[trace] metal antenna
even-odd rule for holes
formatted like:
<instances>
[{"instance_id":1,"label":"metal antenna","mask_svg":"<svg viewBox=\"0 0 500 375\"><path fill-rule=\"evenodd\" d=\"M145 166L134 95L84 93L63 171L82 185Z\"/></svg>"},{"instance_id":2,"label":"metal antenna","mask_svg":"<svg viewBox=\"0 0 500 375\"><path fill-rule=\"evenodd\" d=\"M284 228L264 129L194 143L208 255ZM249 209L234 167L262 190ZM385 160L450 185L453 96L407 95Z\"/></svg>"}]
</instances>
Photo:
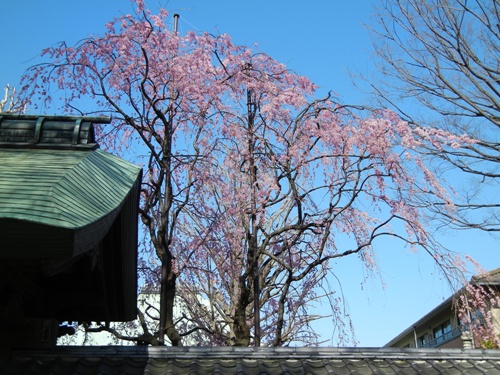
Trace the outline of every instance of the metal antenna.
<instances>
[{"instance_id":1,"label":"metal antenna","mask_svg":"<svg viewBox=\"0 0 500 375\"><path fill-rule=\"evenodd\" d=\"M180 15L179 14L175 14L173 15L174 21L174 33L177 34L178 30L178 21L180 17Z\"/></svg>"}]
</instances>

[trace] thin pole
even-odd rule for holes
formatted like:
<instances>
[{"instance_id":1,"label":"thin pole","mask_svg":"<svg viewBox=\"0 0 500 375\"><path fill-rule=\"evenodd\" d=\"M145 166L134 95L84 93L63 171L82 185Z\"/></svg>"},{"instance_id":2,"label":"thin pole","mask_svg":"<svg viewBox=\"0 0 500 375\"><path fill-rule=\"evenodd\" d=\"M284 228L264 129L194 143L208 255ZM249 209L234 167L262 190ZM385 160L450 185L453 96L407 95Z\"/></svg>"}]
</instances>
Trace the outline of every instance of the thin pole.
<instances>
[{"instance_id":1,"label":"thin pole","mask_svg":"<svg viewBox=\"0 0 500 375\"><path fill-rule=\"evenodd\" d=\"M413 329L414 336L415 348L416 348L420 347L418 346L418 342L416 330L416 326L414 326Z\"/></svg>"},{"instance_id":2,"label":"thin pole","mask_svg":"<svg viewBox=\"0 0 500 375\"><path fill-rule=\"evenodd\" d=\"M174 33L177 34L178 30L178 23L180 16L179 14L175 14L173 15L174 21Z\"/></svg>"},{"instance_id":3,"label":"thin pole","mask_svg":"<svg viewBox=\"0 0 500 375\"><path fill-rule=\"evenodd\" d=\"M251 276L253 277L254 301L254 346L259 347L261 342L260 317L260 296L259 273L259 256L257 250L257 241L256 237L257 233L255 212L252 216L252 239L249 244L252 254L252 269ZM250 149L251 165L252 186L253 191L252 196L252 209L255 209L255 203L257 176L257 170L256 168L253 154L254 150L253 140L251 140L249 145ZM251 90L247 90L247 99L248 121L249 129L252 134L254 130L254 105ZM250 137L253 139L253 133Z\"/></svg>"},{"instance_id":4,"label":"thin pole","mask_svg":"<svg viewBox=\"0 0 500 375\"><path fill-rule=\"evenodd\" d=\"M166 230L163 241L165 242L165 254L162 255L161 264L161 273L160 296L160 318L159 335L158 340L160 345L165 345L165 337L167 314L167 308L166 304L168 299L168 288L171 287L168 282L169 270L172 266L167 253L169 250L169 241L167 237L168 227L167 223L165 230ZM177 34L179 14L174 14L174 33ZM170 129L166 129L165 134L166 136L172 138L172 134ZM171 140L170 141L168 147L168 155L171 156ZM167 173L167 179L170 179L170 173ZM170 116L169 121L172 120Z\"/></svg>"}]
</instances>

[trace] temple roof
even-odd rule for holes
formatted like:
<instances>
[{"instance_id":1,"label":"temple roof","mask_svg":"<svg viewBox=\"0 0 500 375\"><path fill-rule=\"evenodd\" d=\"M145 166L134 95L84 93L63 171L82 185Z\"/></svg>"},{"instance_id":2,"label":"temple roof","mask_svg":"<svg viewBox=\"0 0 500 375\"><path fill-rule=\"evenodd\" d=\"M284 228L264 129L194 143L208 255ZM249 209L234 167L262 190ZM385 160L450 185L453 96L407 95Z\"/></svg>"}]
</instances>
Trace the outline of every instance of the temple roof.
<instances>
[{"instance_id":1,"label":"temple roof","mask_svg":"<svg viewBox=\"0 0 500 375\"><path fill-rule=\"evenodd\" d=\"M93 125L110 123L110 117L85 117L63 116L27 115L20 115L0 113L0 147L23 148L40 148L93 149L98 147L95 138Z\"/></svg>"},{"instance_id":2,"label":"temple roof","mask_svg":"<svg viewBox=\"0 0 500 375\"><path fill-rule=\"evenodd\" d=\"M138 179L140 168L117 157L98 149L93 137L92 122L84 118L50 117L50 121L39 121L40 117L27 118L2 116L0 120L0 225L0 257L74 256L95 247L109 229L126 197ZM27 143L27 137L20 138L14 135L35 133L36 124L41 125L39 142ZM44 125L50 125L52 138ZM23 235L28 229L30 236ZM7 137L6 128L10 129ZM78 135L73 140L73 133Z\"/></svg>"},{"instance_id":3,"label":"temple roof","mask_svg":"<svg viewBox=\"0 0 500 375\"><path fill-rule=\"evenodd\" d=\"M42 256L74 256L95 247L110 227L127 195L134 185L140 173L140 168L100 150L87 151L40 149L0 149L0 235L1 256L37 256L42 250L47 252ZM31 253L36 250L30 243L34 241L36 236L37 253ZM30 236L23 235L29 227ZM46 236L53 229L53 235Z\"/></svg>"},{"instance_id":4,"label":"temple roof","mask_svg":"<svg viewBox=\"0 0 500 375\"><path fill-rule=\"evenodd\" d=\"M142 174L141 168L99 149L94 136L94 124L108 123L111 119L100 117L34 116L0 114L0 299L22 297L22 314L25 319L55 319L61 321L120 321L133 320L136 315L138 211ZM9 308L11 301L0 302L0 312ZM18 312L9 312L15 317Z\"/></svg>"}]
</instances>

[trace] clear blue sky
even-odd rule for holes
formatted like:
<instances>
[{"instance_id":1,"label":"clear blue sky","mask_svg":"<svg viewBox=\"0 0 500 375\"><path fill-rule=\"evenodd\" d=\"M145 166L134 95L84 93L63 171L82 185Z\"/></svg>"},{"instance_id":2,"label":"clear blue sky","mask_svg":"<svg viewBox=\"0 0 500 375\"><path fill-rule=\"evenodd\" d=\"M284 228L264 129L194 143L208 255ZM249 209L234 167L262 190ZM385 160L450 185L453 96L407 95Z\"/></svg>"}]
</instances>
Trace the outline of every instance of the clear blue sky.
<instances>
[{"instance_id":1,"label":"clear blue sky","mask_svg":"<svg viewBox=\"0 0 500 375\"><path fill-rule=\"evenodd\" d=\"M370 22L370 17L380 0L256 0L252 1L234 0L146 0L149 7L156 10L161 4L172 14L180 13L179 31L183 33L190 30L230 34L237 44L256 45L260 51L267 53L298 73L309 77L325 91L332 90L346 103L359 104L367 100L353 85L349 73L363 72L369 74L374 70L369 33L363 25ZM449 296L450 292L430 259L424 255L412 254L397 241L386 241L377 248L384 288L378 279L363 283L365 274L356 257L339 261L333 266L341 282L348 303L360 346L382 346L391 339ZM43 48L64 40L71 44L89 35L102 33L106 22L119 15L132 12L133 7L129 0L4 0L0 12L1 42L0 69L0 88L6 84L17 85L20 77L27 68L38 61L37 56ZM446 233L441 236L442 242L457 252L474 256L488 269L499 268L498 243L488 236L475 233ZM330 325L326 321L320 328L325 338L329 338Z\"/></svg>"}]
</instances>

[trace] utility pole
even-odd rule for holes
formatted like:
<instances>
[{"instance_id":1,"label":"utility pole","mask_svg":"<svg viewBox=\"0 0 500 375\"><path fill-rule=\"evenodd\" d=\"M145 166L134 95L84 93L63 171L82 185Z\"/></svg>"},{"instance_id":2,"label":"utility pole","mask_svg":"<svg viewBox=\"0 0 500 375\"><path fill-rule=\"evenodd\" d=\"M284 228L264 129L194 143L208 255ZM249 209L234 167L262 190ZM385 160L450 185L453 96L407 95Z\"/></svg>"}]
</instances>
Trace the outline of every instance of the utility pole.
<instances>
[{"instance_id":1,"label":"utility pole","mask_svg":"<svg viewBox=\"0 0 500 375\"><path fill-rule=\"evenodd\" d=\"M261 335L260 326L260 294L259 271L259 254L257 250L257 228L255 212L253 211L251 221L251 241L249 241L250 258L252 263L251 268L251 276L253 280L253 287L254 293L253 297L254 303L254 346L259 348ZM253 137L254 128L255 106L251 90L247 90L247 101L248 121L249 131L251 134L249 143L250 165L250 171L252 187L252 203L251 201L252 210L256 210L256 191L255 191L257 183L257 169L254 158L254 142Z\"/></svg>"},{"instance_id":2,"label":"utility pole","mask_svg":"<svg viewBox=\"0 0 500 375\"><path fill-rule=\"evenodd\" d=\"M170 244L170 240L167 236L168 230L168 224L166 227L165 238L161 240L164 241L165 252L162 256L161 263L161 275L160 298L160 316L159 335L158 340L160 345L165 345L166 322L167 318L167 311L170 307L167 308L166 304L168 300L170 291L172 281L168 279L171 273L172 259L168 255ZM167 148L167 157L171 159L172 143L172 124L171 126L172 116L169 116L169 125L165 130L165 134L169 140ZM177 34L178 26L178 20L180 16L178 14L174 14L174 34ZM171 181L170 161L169 163L169 168L167 180ZM170 189L166 192L171 195ZM169 113L172 104L170 103L169 108Z\"/></svg>"}]
</instances>

